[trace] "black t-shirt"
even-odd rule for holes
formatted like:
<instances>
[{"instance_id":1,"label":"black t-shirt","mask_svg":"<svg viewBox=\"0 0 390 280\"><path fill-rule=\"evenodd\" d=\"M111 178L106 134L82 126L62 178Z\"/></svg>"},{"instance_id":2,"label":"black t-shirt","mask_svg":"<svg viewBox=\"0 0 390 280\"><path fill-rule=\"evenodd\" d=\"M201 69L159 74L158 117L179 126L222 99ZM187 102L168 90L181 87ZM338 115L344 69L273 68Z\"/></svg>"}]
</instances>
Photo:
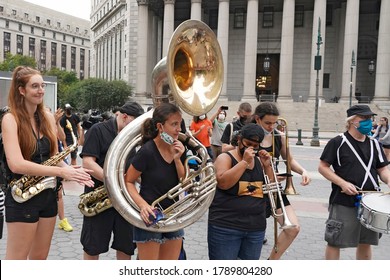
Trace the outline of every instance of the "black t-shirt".
<instances>
[{"instance_id":1,"label":"black t-shirt","mask_svg":"<svg viewBox=\"0 0 390 280\"><path fill-rule=\"evenodd\" d=\"M65 115L61 118L60 123L61 126L64 130L66 137L66 144L69 145L73 144L73 139L70 131L66 126L66 120L69 120L70 124L71 123L74 135L78 138L78 131L77 126L80 122L80 118L75 114L73 114L69 117Z\"/></svg>"},{"instance_id":2,"label":"black t-shirt","mask_svg":"<svg viewBox=\"0 0 390 280\"><path fill-rule=\"evenodd\" d=\"M360 188L363 184L366 172L362 165L346 142L342 143L343 139L341 135L339 135L329 141L325 147L321 156L320 159L330 164L337 175ZM366 166L368 165L371 155L371 141L368 137L362 142L355 140L347 131L344 134L361 158ZM332 184L332 191L329 200L329 204L339 204L350 207L353 207L357 201L355 196L352 196L341 193L341 188L333 183ZM377 168L378 169L388 165L388 162L382 148L377 149L377 145L373 142L373 150L374 154L370 171L378 186L379 185ZM363 190L374 191L375 189L374 185L369 177L368 178L363 186ZM380 161L379 153L381 153L384 162Z\"/></svg>"},{"instance_id":3,"label":"black t-shirt","mask_svg":"<svg viewBox=\"0 0 390 280\"><path fill-rule=\"evenodd\" d=\"M141 172L141 181L140 194L146 202L150 204L158 198L165 194L179 183L179 179L174 161L170 163L166 162L161 155L154 141L150 140L145 143L135 155L132 160L132 164L135 169ZM165 199L160 204L163 209L164 209L173 204L173 201L169 199ZM184 152L181 159L183 163L186 156Z\"/></svg>"},{"instance_id":4,"label":"black t-shirt","mask_svg":"<svg viewBox=\"0 0 390 280\"><path fill-rule=\"evenodd\" d=\"M232 136L231 128L231 124L229 123L225 128L223 134L221 138L221 142L224 144L231 144L231 134ZM233 127L233 132L236 131L240 130L244 125L239 119L237 121L233 122L232 121Z\"/></svg>"},{"instance_id":5,"label":"black t-shirt","mask_svg":"<svg viewBox=\"0 0 390 280\"><path fill-rule=\"evenodd\" d=\"M279 158L281 154L280 152L282 148L282 141L281 137L283 137L283 135L277 130L275 130L273 131L274 135L274 143L275 147L272 145L268 147L266 147L260 146L260 149L265 150L269 153L271 154L271 156L277 159ZM273 153L275 154L272 154Z\"/></svg>"},{"instance_id":6,"label":"black t-shirt","mask_svg":"<svg viewBox=\"0 0 390 280\"><path fill-rule=\"evenodd\" d=\"M87 131L82 151L79 157L87 156L91 156L96 158L96 162L103 168L105 159L110 146L117 134L118 129L117 128L116 117L111 119L94 125ZM103 185L103 182L98 181L97 179L93 178L95 182L95 187ZM89 192L95 190L89 187L85 187L85 192Z\"/></svg>"},{"instance_id":7,"label":"black t-shirt","mask_svg":"<svg viewBox=\"0 0 390 280\"><path fill-rule=\"evenodd\" d=\"M246 231L251 231L266 230L266 201L267 195L263 195L264 198L240 194L245 192L247 186L252 185L258 186L259 184L265 182L261 165L258 159L256 157L254 170L247 169L236 184L229 189L223 190L217 187L214 199L209 209L209 215L208 220L209 224L224 227ZM234 157L228 152L227 153L232 159L232 167L238 163Z\"/></svg>"}]
</instances>

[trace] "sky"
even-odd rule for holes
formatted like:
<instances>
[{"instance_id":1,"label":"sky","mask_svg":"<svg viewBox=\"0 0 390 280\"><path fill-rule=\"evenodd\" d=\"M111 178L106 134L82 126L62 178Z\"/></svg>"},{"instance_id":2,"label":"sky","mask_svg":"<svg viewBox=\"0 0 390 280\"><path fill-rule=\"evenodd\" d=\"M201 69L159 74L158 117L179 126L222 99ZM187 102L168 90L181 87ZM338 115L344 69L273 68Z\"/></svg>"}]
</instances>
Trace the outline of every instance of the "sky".
<instances>
[{"instance_id":1,"label":"sky","mask_svg":"<svg viewBox=\"0 0 390 280\"><path fill-rule=\"evenodd\" d=\"M89 20L90 20L90 15L91 1L89 0L24 0L28 2L29 2L48 8L64 13L84 19Z\"/></svg>"}]
</instances>

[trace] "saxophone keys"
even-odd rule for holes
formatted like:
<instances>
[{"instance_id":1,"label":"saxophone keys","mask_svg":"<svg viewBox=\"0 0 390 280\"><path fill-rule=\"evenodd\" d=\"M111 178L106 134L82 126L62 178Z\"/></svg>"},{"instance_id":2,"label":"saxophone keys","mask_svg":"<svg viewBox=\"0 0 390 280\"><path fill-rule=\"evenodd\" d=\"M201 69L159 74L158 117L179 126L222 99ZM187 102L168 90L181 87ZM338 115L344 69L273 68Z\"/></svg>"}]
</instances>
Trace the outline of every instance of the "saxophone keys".
<instances>
[{"instance_id":1,"label":"saxophone keys","mask_svg":"<svg viewBox=\"0 0 390 280\"><path fill-rule=\"evenodd\" d=\"M15 194L20 197L22 196L22 190L18 187L16 188L15 189Z\"/></svg>"},{"instance_id":2,"label":"saxophone keys","mask_svg":"<svg viewBox=\"0 0 390 280\"><path fill-rule=\"evenodd\" d=\"M39 183L35 185L35 187L37 190L38 191L42 191L44 188L44 184L40 183Z\"/></svg>"},{"instance_id":3,"label":"saxophone keys","mask_svg":"<svg viewBox=\"0 0 390 280\"><path fill-rule=\"evenodd\" d=\"M29 190L28 190L31 195L35 195L38 191L38 189L34 186L35 187L30 187Z\"/></svg>"}]
</instances>

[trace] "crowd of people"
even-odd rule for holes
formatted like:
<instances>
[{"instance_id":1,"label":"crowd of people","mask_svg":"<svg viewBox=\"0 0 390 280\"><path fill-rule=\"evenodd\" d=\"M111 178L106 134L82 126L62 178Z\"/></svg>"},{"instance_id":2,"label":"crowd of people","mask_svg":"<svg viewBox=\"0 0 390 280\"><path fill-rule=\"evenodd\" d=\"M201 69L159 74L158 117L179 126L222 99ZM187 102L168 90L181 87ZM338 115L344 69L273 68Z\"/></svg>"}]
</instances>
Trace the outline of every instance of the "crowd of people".
<instances>
[{"instance_id":1,"label":"crowd of people","mask_svg":"<svg viewBox=\"0 0 390 280\"><path fill-rule=\"evenodd\" d=\"M109 148L117 135L129 124L145 112L138 102L129 101L118 108L114 115L89 126L85 134L80 119L69 104L53 113L45 107L43 100L45 86L40 71L21 65L14 70L8 100L9 109L2 118L1 129L5 155L8 184L5 195L5 219L7 226L7 240L6 259L47 259L58 214L60 220L58 227L66 231L72 231L72 227L66 218L64 209L62 180L76 181L83 186L86 194L104 185L103 168ZM279 186L290 174L280 172L282 162L290 167L291 171L301 176L301 186L309 185L311 181L309 173L296 161L288 148L288 140L283 131L277 126L280 114L276 104L271 102L260 102L253 111L251 104L244 102L238 107L236 120L228 123L226 106L219 107L209 119L206 114L194 116L186 134L197 139L207 151L208 157L215 167L216 191L209 208L207 240L209 260L256 260L260 258L267 231L267 218L273 217L274 221L282 226L268 259L280 259L300 232L299 220L287 196ZM181 109L172 103L164 103L154 108L151 116L142 121L141 134L142 144L138 151L129 155L124 176L127 192L138 208L145 227L134 226L124 219L113 206L94 216L84 216L80 240L83 248L85 260L96 260L110 248L115 249L117 260L130 260L137 250L137 258L141 260L178 260L183 250L184 229L165 231L148 230L162 217L162 210L169 208L175 201L167 197L158 203L158 208L152 203L186 178L188 148L179 138L180 133L186 132ZM390 173L387 167L390 147L388 118L380 117L380 124L373 130L372 118L376 115L367 105L358 104L347 109L346 131L330 140L323 150L318 167L318 172L331 183L332 192L329 198L329 214L325 230L325 259L340 259L340 248L356 247L356 259L372 259L371 245L378 245L380 234L362 225L357 218L357 206L362 192L380 191L379 180L390 185ZM55 182L22 203L15 199L15 181L30 182L36 178L53 178ZM77 150L70 150L74 144L74 136L81 147L82 166L77 165ZM57 156L65 149L70 155L70 163L67 158ZM292 225L284 228L286 216ZM0 205L4 198L0 191ZM72 128L66 126L70 121ZM270 185L277 187L271 190Z\"/></svg>"}]
</instances>

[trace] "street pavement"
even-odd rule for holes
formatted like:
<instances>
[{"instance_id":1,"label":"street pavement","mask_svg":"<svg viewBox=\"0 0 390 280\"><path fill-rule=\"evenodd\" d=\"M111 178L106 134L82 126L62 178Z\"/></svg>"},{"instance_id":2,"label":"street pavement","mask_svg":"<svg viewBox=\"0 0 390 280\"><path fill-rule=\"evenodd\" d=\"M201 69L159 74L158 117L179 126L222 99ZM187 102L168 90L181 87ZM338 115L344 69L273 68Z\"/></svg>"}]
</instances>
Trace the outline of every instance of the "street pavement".
<instances>
[{"instance_id":1,"label":"street pavement","mask_svg":"<svg viewBox=\"0 0 390 280\"><path fill-rule=\"evenodd\" d=\"M310 186L300 186L300 177L296 173L293 179L293 184L299 195L290 195L289 198L298 216L301 229L299 234L282 258L284 260L323 260L326 243L324 239L325 222L327 217L327 204L330 191L330 183L323 178L317 171L319 157L328 138L333 137L335 133L331 133L320 139L320 147L310 147L310 132L304 136L302 147L295 145L297 138L289 138L291 152L296 160L308 171L312 178ZM82 260L83 252L79 239L82 225L82 215L77 207L79 200L79 196L84 188L75 183L67 182L65 186L65 194L64 199L66 216L74 229L72 232L65 232L56 226L48 259L55 260ZM207 212L201 219L185 229L185 237L184 246L189 260L208 260L207 243ZM373 260L390 260L390 235L384 234L380 240L379 246L373 246ZM263 246L260 260L267 259L273 246L274 234L274 222L272 217L267 220L268 224L266 235L269 241ZM355 249L349 248L341 250L341 260L355 260ZM5 224L3 237L0 241L0 259L4 259L6 247L7 230ZM106 253L99 257L105 260L115 260L115 251L111 249ZM385 192L389 190L386 185L380 184Z\"/></svg>"}]
</instances>

